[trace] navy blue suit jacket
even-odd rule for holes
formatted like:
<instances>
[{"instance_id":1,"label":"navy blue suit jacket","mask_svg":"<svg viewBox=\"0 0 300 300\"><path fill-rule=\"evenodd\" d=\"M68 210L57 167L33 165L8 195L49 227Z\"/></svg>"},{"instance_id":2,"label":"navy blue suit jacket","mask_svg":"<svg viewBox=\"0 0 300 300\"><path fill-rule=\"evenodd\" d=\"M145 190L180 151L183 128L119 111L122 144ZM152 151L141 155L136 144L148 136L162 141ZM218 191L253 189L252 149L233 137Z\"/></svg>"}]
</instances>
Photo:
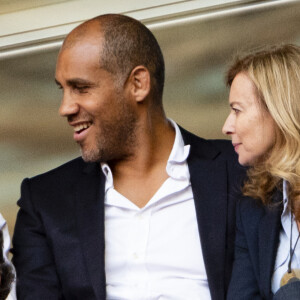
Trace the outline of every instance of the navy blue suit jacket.
<instances>
[{"instance_id":1,"label":"navy blue suit jacket","mask_svg":"<svg viewBox=\"0 0 300 300\"><path fill-rule=\"evenodd\" d=\"M273 300L299 300L300 298L300 281L299 279L297 280L286 284L279 289L274 295Z\"/></svg>"},{"instance_id":2,"label":"navy blue suit jacket","mask_svg":"<svg viewBox=\"0 0 300 300\"><path fill-rule=\"evenodd\" d=\"M104 246L104 194L105 178L97 163L85 163L82 159L78 158L54 170L31 179L25 179L22 184L21 197L18 203L20 209L17 218L13 240L13 259L17 272L17 290L19 299L68 299L72 300L81 299L105 299L106 294ZM209 286L213 300L224 300L230 278L233 260L235 225L235 205L238 188L236 183L243 175L244 170L239 167L230 141L206 141L181 129L185 144L190 144L191 148L188 163L202 248Z\"/></svg>"},{"instance_id":3,"label":"navy blue suit jacket","mask_svg":"<svg viewBox=\"0 0 300 300\"><path fill-rule=\"evenodd\" d=\"M237 207L236 220L237 226L235 248L235 258L232 276L228 294L228 300L252 300L265 299L269 300L273 299L273 294L271 290L271 283L277 251L281 226L282 200L282 193L277 192L274 197L272 204L269 206L265 206L257 200L251 199L245 197L238 202Z\"/></svg>"}]
</instances>

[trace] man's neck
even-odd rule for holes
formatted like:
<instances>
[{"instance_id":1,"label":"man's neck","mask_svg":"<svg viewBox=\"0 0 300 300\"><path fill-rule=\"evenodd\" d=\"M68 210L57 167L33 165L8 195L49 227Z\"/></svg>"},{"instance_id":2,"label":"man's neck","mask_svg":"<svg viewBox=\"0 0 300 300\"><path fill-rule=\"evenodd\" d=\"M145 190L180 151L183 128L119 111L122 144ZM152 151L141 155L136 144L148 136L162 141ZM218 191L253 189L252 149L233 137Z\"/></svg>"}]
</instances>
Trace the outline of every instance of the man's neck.
<instances>
[{"instance_id":1,"label":"man's neck","mask_svg":"<svg viewBox=\"0 0 300 300\"><path fill-rule=\"evenodd\" d=\"M174 143L175 137L175 130L167 119L164 119L159 122L151 122L156 125L151 127L148 126L140 127L137 138L138 138L138 143L133 155L128 158L128 159L109 164L113 174L115 189L138 206L141 207L145 206L147 203L163 183L168 177L166 170L166 165Z\"/></svg>"}]
</instances>

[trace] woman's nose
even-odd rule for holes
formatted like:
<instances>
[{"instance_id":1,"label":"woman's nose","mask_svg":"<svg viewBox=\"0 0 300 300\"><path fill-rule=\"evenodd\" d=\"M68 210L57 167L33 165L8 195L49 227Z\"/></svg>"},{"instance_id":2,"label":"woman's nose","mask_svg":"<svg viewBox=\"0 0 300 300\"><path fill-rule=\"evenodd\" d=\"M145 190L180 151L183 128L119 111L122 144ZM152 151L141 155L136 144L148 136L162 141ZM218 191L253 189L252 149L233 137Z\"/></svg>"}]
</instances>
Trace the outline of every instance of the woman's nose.
<instances>
[{"instance_id":1,"label":"woman's nose","mask_svg":"<svg viewBox=\"0 0 300 300\"><path fill-rule=\"evenodd\" d=\"M234 133L234 122L232 114L230 113L225 121L225 122L222 129L223 134L228 135L230 135Z\"/></svg>"}]
</instances>

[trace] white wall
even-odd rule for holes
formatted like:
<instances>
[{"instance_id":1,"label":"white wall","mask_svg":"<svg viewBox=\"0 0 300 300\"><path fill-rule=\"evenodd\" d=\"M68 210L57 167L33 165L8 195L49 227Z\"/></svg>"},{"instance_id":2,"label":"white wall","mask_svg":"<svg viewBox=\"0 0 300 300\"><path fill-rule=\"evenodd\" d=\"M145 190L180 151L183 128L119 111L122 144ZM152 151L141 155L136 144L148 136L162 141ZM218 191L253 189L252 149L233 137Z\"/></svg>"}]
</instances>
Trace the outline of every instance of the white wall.
<instances>
[{"instance_id":1,"label":"white wall","mask_svg":"<svg viewBox=\"0 0 300 300\"><path fill-rule=\"evenodd\" d=\"M80 23L97 15L108 13L120 13L128 15L147 23L160 22L174 16L180 16L210 9L210 10L219 9L223 7L254 2L253 1L227 0L190 0L186 1L174 0L145 0L141 1L135 0L121 1L123 0L78 0L76 1L68 1L51 5L17 11L0 15L0 49L2 56L17 53L13 51L29 45L39 45L52 42L54 48L60 40L64 36ZM0 13L1 11L1 2L0 4Z\"/></svg>"}]
</instances>

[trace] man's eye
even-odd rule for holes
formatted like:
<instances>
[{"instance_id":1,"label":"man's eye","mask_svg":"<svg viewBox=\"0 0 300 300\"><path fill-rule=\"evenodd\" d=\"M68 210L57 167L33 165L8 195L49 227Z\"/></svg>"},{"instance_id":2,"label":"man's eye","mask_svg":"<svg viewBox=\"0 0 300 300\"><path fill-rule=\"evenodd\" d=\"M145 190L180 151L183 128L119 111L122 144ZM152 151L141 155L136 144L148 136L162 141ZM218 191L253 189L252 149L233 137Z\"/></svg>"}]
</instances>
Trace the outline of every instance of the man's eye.
<instances>
[{"instance_id":1,"label":"man's eye","mask_svg":"<svg viewBox=\"0 0 300 300\"><path fill-rule=\"evenodd\" d=\"M240 110L236 108L232 108L234 107L231 108L234 113L237 114L241 111Z\"/></svg>"},{"instance_id":2,"label":"man's eye","mask_svg":"<svg viewBox=\"0 0 300 300\"><path fill-rule=\"evenodd\" d=\"M87 93L88 87L89 86L75 86L74 89L81 93Z\"/></svg>"}]
</instances>

